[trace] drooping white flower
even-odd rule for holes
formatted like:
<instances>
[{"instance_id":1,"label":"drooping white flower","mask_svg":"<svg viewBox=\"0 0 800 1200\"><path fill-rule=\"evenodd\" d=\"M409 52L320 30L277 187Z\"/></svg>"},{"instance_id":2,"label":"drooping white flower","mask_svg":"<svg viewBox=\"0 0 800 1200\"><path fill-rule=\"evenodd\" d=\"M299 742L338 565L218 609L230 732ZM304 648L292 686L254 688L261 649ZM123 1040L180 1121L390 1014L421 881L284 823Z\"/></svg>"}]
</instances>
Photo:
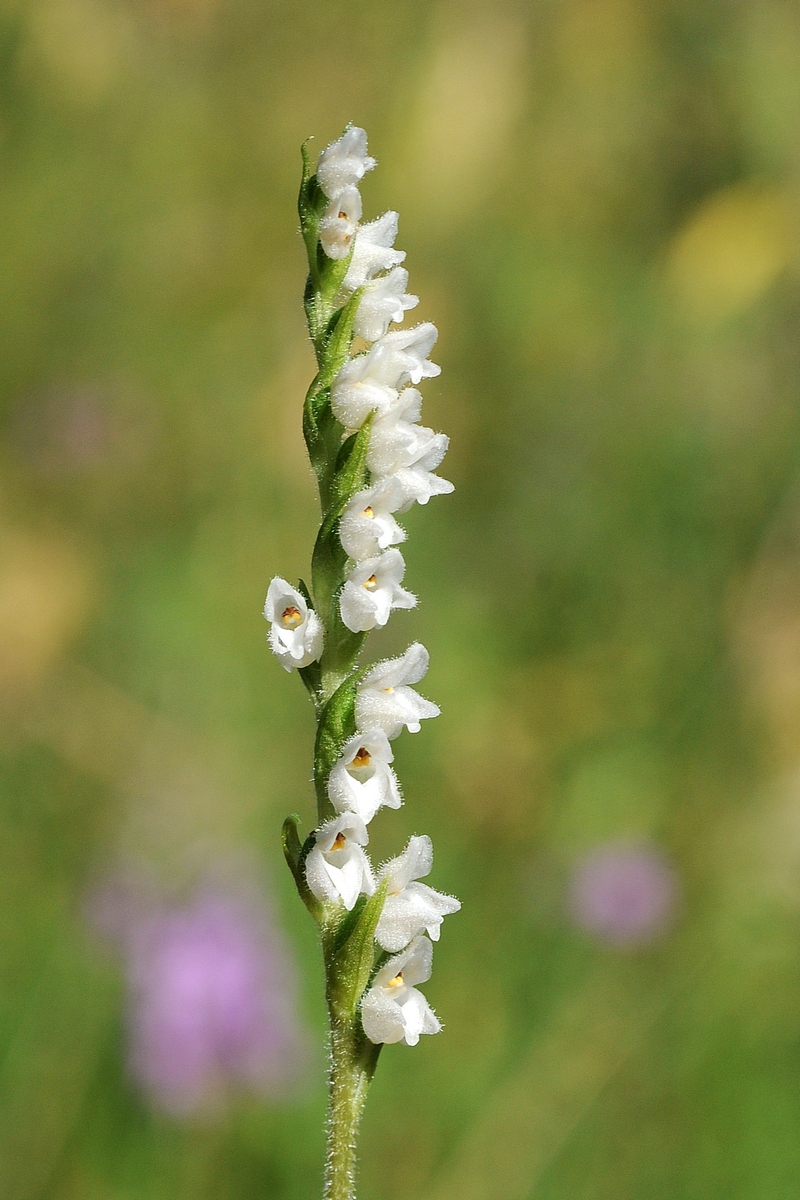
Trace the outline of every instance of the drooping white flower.
<instances>
[{"instance_id":1,"label":"drooping white flower","mask_svg":"<svg viewBox=\"0 0 800 1200\"><path fill-rule=\"evenodd\" d=\"M316 174L320 188L329 199L335 199L346 188L355 186L367 172L376 166L376 160L367 155L367 136L364 129L357 127L351 127L338 139L320 153Z\"/></svg>"},{"instance_id":2,"label":"drooping white flower","mask_svg":"<svg viewBox=\"0 0 800 1200\"><path fill-rule=\"evenodd\" d=\"M348 910L353 909L359 894L373 895L375 883L369 860L363 848L369 839L363 818L352 812L345 812L326 823L317 830L315 843L306 860L306 877L310 890L322 902L342 901Z\"/></svg>"},{"instance_id":3,"label":"drooping white flower","mask_svg":"<svg viewBox=\"0 0 800 1200\"><path fill-rule=\"evenodd\" d=\"M281 577L276 577L270 582L264 609L264 617L272 623L268 635L271 648L287 671L305 667L320 657L323 648L324 634L323 627L319 617L308 605L302 594Z\"/></svg>"},{"instance_id":4,"label":"drooping white flower","mask_svg":"<svg viewBox=\"0 0 800 1200\"><path fill-rule=\"evenodd\" d=\"M343 281L341 291L337 297L337 303L344 303L347 297L370 280L379 272L389 270L403 262L406 256L405 252L393 248L398 230L398 214L392 210L372 221L361 225L356 234L352 258Z\"/></svg>"},{"instance_id":5,"label":"drooping white flower","mask_svg":"<svg viewBox=\"0 0 800 1200\"><path fill-rule=\"evenodd\" d=\"M429 874L433 863L432 841L425 835L410 838L405 851L382 868L379 878L388 880L386 900L375 932L376 941L384 950L394 953L404 948L419 934L426 932L432 940L437 941L444 916L457 912L461 906L457 899L440 893L416 881Z\"/></svg>"},{"instance_id":6,"label":"drooping white flower","mask_svg":"<svg viewBox=\"0 0 800 1200\"><path fill-rule=\"evenodd\" d=\"M376 664L364 676L358 688L355 709L357 727L364 731L381 729L389 739L397 738L404 726L412 733L421 730L420 720L439 716L440 710L437 705L423 698L409 685L418 683L428 671L429 654L421 643L413 643L402 656Z\"/></svg>"},{"instance_id":7,"label":"drooping white flower","mask_svg":"<svg viewBox=\"0 0 800 1200\"><path fill-rule=\"evenodd\" d=\"M387 623L390 614L393 609L412 609L417 603L416 596L401 587L405 569L405 563L401 554L397 549L392 548L355 566L347 578L340 597L340 613L345 626L353 632L364 632Z\"/></svg>"},{"instance_id":8,"label":"drooping white flower","mask_svg":"<svg viewBox=\"0 0 800 1200\"><path fill-rule=\"evenodd\" d=\"M356 187L347 187L335 198L329 204L319 224L319 238L326 255L335 260L345 259L350 252L362 211L361 197Z\"/></svg>"},{"instance_id":9,"label":"drooping white flower","mask_svg":"<svg viewBox=\"0 0 800 1200\"><path fill-rule=\"evenodd\" d=\"M403 267L396 267L386 275L375 280L366 287L361 297L354 323L354 333L372 343L387 333L390 322L402 322L405 312L415 307L418 303L418 297L404 293L408 283L408 273Z\"/></svg>"},{"instance_id":10,"label":"drooping white flower","mask_svg":"<svg viewBox=\"0 0 800 1200\"><path fill-rule=\"evenodd\" d=\"M328 783L329 798L338 812L353 812L368 824L380 807L400 808L402 801L396 777L390 765L393 757L389 741L381 729L358 733L345 744L341 757L331 770Z\"/></svg>"},{"instance_id":11,"label":"drooping white flower","mask_svg":"<svg viewBox=\"0 0 800 1200\"><path fill-rule=\"evenodd\" d=\"M331 390L331 407L336 418L349 430L358 430L372 411L385 412L397 401L399 389L409 382L417 384L424 378L432 378L440 374L440 368L427 358L439 333L432 323L426 322L407 330L400 330L386 334L373 344L367 352L348 360L334 379Z\"/></svg>"},{"instance_id":12,"label":"drooping white flower","mask_svg":"<svg viewBox=\"0 0 800 1200\"><path fill-rule=\"evenodd\" d=\"M441 1025L424 996L412 985L425 982L431 977L433 945L426 936L419 936L405 950L391 959L377 972L372 986L365 995L361 1007L362 1025L367 1036L374 1044L403 1042L411 1046L416 1045L421 1034L433 1034L441 1031Z\"/></svg>"},{"instance_id":13,"label":"drooping white flower","mask_svg":"<svg viewBox=\"0 0 800 1200\"><path fill-rule=\"evenodd\" d=\"M394 478L388 478L369 488L357 493L348 504L340 520L339 533L341 544L350 558L357 562L373 557L382 551L405 540L406 532L391 515L406 502L405 492Z\"/></svg>"}]
</instances>

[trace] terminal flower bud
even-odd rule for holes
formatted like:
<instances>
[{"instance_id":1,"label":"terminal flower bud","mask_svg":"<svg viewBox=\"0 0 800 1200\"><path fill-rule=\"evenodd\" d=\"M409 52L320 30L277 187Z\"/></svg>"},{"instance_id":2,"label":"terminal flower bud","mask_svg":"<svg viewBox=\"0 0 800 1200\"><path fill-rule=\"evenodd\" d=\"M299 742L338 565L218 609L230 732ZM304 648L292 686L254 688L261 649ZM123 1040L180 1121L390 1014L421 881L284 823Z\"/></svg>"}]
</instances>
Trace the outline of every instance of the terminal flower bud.
<instances>
[{"instance_id":1,"label":"terminal flower bud","mask_svg":"<svg viewBox=\"0 0 800 1200\"><path fill-rule=\"evenodd\" d=\"M418 305L418 297L404 293L408 283L408 273L403 267L396 267L386 275L380 277L366 286L360 300L353 327L355 334L370 342L374 342L386 334L390 322L401 322L404 318L404 313Z\"/></svg>"},{"instance_id":2,"label":"terminal flower bud","mask_svg":"<svg viewBox=\"0 0 800 1200\"><path fill-rule=\"evenodd\" d=\"M423 994L416 989L415 984L426 982L431 976L433 946L427 937L419 936L404 951L391 959L377 972L372 986L365 995L361 1007L362 1025L367 1036L374 1044L403 1042L410 1046L416 1045L421 1034L433 1034L441 1031L441 1025Z\"/></svg>"},{"instance_id":3,"label":"terminal flower bud","mask_svg":"<svg viewBox=\"0 0 800 1200\"><path fill-rule=\"evenodd\" d=\"M365 733L358 733L344 745L342 755L331 771L328 783L328 795L337 812L354 812L365 824L370 822L380 807L400 808L402 801L397 780L390 764L394 759L386 734L380 729Z\"/></svg>"},{"instance_id":4,"label":"terminal flower bud","mask_svg":"<svg viewBox=\"0 0 800 1200\"><path fill-rule=\"evenodd\" d=\"M367 672L358 689L355 708L356 720L359 729L366 730L380 729L391 739L398 737L404 726L412 733L421 730L420 720L438 716L440 711L437 705L423 698L409 685L418 683L428 671L429 653L420 643L413 643L401 657L378 663Z\"/></svg>"},{"instance_id":5,"label":"terminal flower bud","mask_svg":"<svg viewBox=\"0 0 800 1200\"><path fill-rule=\"evenodd\" d=\"M406 256L405 252L393 248L398 229L398 213L390 211L371 222L360 225L355 238L353 256L342 284L342 291L337 299L343 304L347 297L370 280L379 272L389 270L403 262Z\"/></svg>"},{"instance_id":6,"label":"terminal flower bud","mask_svg":"<svg viewBox=\"0 0 800 1200\"><path fill-rule=\"evenodd\" d=\"M444 916L457 912L461 906L459 901L416 881L430 873L433 861L432 841L426 836L411 837L405 851L382 868L380 878L388 880L387 896L376 929L375 938L381 948L393 953L403 949L419 934L426 932L432 940L437 941Z\"/></svg>"},{"instance_id":7,"label":"terminal flower bud","mask_svg":"<svg viewBox=\"0 0 800 1200\"><path fill-rule=\"evenodd\" d=\"M319 236L323 249L328 257L335 260L345 259L350 252L362 212L361 197L356 187L348 187L328 205L319 225Z\"/></svg>"},{"instance_id":8,"label":"terminal flower bud","mask_svg":"<svg viewBox=\"0 0 800 1200\"><path fill-rule=\"evenodd\" d=\"M376 160L367 155L367 136L364 129L357 127L349 127L342 136L322 151L319 157L316 174L320 188L329 199L336 199L347 187L353 187L361 180L365 173L375 167Z\"/></svg>"},{"instance_id":9,"label":"terminal flower bud","mask_svg":"<svg viewBox=\"0 0 800 1200\"><path fill-rule=\"evenodd\" d=\"M340 595L340 613L345 626L353 632L363 632L386 624L392 609L409 609L415 607L417 601L414 595L401 587L405 569L405 563L401 554L397 549L392 548L359 564L350 573Z\"/></svg>"},{"instance_id":10,"label":"terminal flower bud","mask_svg":"<svg viewBox=\"0 0 800 1200\"><path fill-rule=\"evenodd\" d=\"M341 544L350 558L357 562L373 557L381 551L405 540L406 533L391 514L405 503L407 496L396 480L389 478L356 494L347 506L340 520L339 533Z\"/></svg>"},{"instance_id":11,"label":"terminal flower bud","mask_svg":"<svg viewBox=\"0 0 800 1200\"><path fill-rule=\"evenodd\" d=\"M311 610L302 594L281 577L276 577L270 582L264 609L264 617L272 623L268 635L271 648L287 671L305 667L320 657L323 647L324 633L322 624L317 614Z\"/></svg>"},{"instance_id":12,"label":"terminal flower bud","mask_svg":"<svg viewBox=\"0 0 800 1200\"><path fill-rule=\"evenodd\" d=\"M310 890L320 901L334 903L341 900L348 910L352 910L360 894L372 895L376 887L369 860L363 848L369 840L365 824L361 817L352 812L345 812L321 826L316 833L316 841L306 860L306 877Z\"/></svg>"}]
</instances>

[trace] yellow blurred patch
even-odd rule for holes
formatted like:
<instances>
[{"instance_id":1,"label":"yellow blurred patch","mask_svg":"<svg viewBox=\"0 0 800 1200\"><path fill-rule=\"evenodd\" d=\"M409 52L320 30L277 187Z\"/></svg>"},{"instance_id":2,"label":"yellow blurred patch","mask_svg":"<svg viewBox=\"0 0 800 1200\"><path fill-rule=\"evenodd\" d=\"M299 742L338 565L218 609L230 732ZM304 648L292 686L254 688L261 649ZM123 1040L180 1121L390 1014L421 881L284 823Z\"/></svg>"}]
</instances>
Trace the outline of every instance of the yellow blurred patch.
<instances>
[{"instance_id":1,"label":"yellow blurred patch","mask_svg":"<svg viewBox=\"0 0 800 1200\"><path fill-rule=\"evenodd\" d=\"M403 192L402 205L424 205L426 218L446 218L448 222L474 208L494 187L498 169L508 155L513 128L524 103L526 68L526 32L520 21L510 15L493 12L467 21L460 14L455 27L442 32L424 65L422 78L416 90L418 99L410 118L405 110L402 125L407 129L406 144L396 182ZM408 181L415 181L409 194Z\"/></svg>"},{"instance_id":2,"label":"yellow blurred patch","mask_svg":"<svg viewBox=\"0 0 800 1200\"><path fill-rule=\"evenodd\" d=\"M74 548L59 540L40 539L15 530L1 529L0 534L0 702L11 700L36 685L60 657L87 617L92 595L92 574L85 560Z\"/></svg>"},{"instance_id":3,"label":"yellow blurred patch","mask_svg":"<svg viewBox=\"0 0 800 1200\"><path fill-rule=\"evenodd\" d=\"M27 41L22 54L27 70L36 77L44 73L65 99L79 103L92 103L100 99L119 79L135 46L135 30L129 17L122 5L110 6L99 0L41 0L30 9Z\"/></svg>"},{"instance_id":4,"label":"yellow blurred patch","mask_svg":"<svg viewBox=\"0 0 800 1200\"><path fill-rule=\"evenodd\" d=\"M791 262L796 242L795 220L790 196L785 189L746 183L724 189L705 200L674 237L667 251L666 270L668 285L674 290L688 316L703 324L717 324L744 312L762 298Z\"/></svg>"}]
</instances>

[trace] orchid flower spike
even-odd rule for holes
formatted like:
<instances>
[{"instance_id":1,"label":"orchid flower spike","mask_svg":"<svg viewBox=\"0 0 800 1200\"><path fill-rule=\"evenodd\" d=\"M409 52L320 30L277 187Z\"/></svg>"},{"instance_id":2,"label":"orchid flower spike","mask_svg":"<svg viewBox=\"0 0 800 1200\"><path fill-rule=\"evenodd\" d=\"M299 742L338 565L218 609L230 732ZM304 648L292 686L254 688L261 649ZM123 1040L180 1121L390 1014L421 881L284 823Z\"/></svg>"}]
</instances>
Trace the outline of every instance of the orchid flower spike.
<instances>
[{"instance_id":1,"label":"orchid flower spike","mask_svg":"<svg viewBox=\"0 0 800 1200\"><path fill-rule=\"evenodd\" d=\"M340 613L344 625L353 632L363 632L386 624L393 609L410 609L416 606L416 596L402 588L401 584L405 570L405 562L399 550L392 548L357 565L348 575L340 597Z\"/></svg>"},{"instance_id":2,"label":"orchid flower spike","mask_svg":"<svg viewBox=\"0 0 800 1200\"><path fill-rule=\"evenodd\" d=\"M361 1007L362 1024L367 1037L375 1044L403 1042L410 1046L416 1045L421 1034L433 1034L441 1031L441 1025L423 994L415 988L414 984L426 982L431 976L433 946L427 937L419 936L403 952L390 959L376 974L372 986L365 995Z\"/></svg>"},{"instance_id":3,"label":"orchid flower spike","mask_svg":"<svg viewBox=\"0 0 800 1200\"><path fill-rule=\"evenodd\" d=\"M302 668L319 659L323 649L324 635L322 624L317 614L311 610L302 594L281 577L277 576L270 582L264 609L264 617L272 623L268 634L270 646L284 668L289 671L295 668Z\"/></svg>"},{"instance_id":4,"label":"orchid flower spike","mask_svg":"<svg viewBox=\"0 0 800 1200\"><path fill-rule=\"evenodd\" d=\"M351 559L358 563L375 556L381 551L405 540L406 532L391 515L406 502L406 493L397 480L391 477L370 488L357 492L346 508L340 520L339 535L342 546Z\"/></svg>"},{"instance_id":5,"label":"orchid flower spike","mask_svg":"<svg viewBox=\"0 0 800 1200\"><path fill-rule=\"evenodd\" d=\"M418 935L425 931L433 941L438 941L444 916L460 911L460 901L416 881L429 874L433 863L433 850L430 837L418 836L410 839L405 851L382 868L380 878L388 881L387 894L375 934L376 941L382 949L394 953L403 949Z\"/></svg>"},{"instance_id":6,"label":"orchid flower spike","mask_svg":"<svg viewBox=\"0 0 800 1200\"><path fill-rule=\"evenodd\" d=\"M360 894L372 895L376 889L371 865L363 848L369 841L365 823L355 812L346 812L321 826L316 832L315 843L306 860L306 880L311 891L320 901L334 903L341 901L347 910L352 910Z\"/></svg>"},{"instance_id":7,"label":"orchid flower spike","mask_svg":"<svg viewBox=\"0 0 800 1200\"><path fill-rule=\"evenodd\" d=\"M420 696L410 685L420 682L428 670L429 654L421 643L413 643L401 657L384 661L371 668L362 679L357 693L355 711L358 728L366 731L381 729L390 740L397 737L405 726L412 733L419 732L421 720L437 717L441 713L437 705Z\"/></svg>"},{"instance_id":8,"label":"orchid flower spike","mask_svg":"<svg viewBox=\"0 0 800 1200\"><path fill-rule=\"evenodd\" d=\"M388 739L382 730L377 729L367 733L358 733L344 745L341 756L331 771L328 782L328 796L338 813L353 812L367 825L382 806L395 809L401 806L402 801L397 779L390 765L393 755Z\"/></svg>"},{"instance_id":9,"label":"orchid flower spike","mask_svg":"<svg viewBox=\"0 0 800 1200\"><path fill-rule=\"evenodd\" d=\"M350 126L343 135L322 151L319 157L316 174L319 185L325 195L332 200L337 198L346 188L353 187L363 178L364 174L376 166L376 160L367 155L367 135L364 129Z\"/></svg>"}]
</instances>

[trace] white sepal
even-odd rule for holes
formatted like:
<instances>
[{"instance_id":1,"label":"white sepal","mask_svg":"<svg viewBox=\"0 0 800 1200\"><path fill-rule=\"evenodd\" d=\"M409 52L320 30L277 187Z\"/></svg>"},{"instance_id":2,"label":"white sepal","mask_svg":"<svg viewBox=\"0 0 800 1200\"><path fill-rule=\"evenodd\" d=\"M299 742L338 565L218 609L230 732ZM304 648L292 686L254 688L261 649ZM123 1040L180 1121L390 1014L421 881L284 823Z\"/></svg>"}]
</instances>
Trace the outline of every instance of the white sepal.
<instances>
[{"instance_id":1,"label":"white sepal","mask_svg":"<svg viewBox=\"0 0 800 1200\"><path fill-rule=\"evenodd\" d=\"M345 626L353 632L363 632L386 624L392 609L412 609L417 603L416 597L401 587L405 569L405 563L401 554L397 549L392 548L354 567L343 587L340 598L340 613Z\"/></svg>"},{"instance_id":2,"label":"white sepal","mask_svg":"<svg viewBox=\"0 0 800 1200\"><path fill-rule=\"evenodd\" d=\"M429 656L427 650L419 643L413 643L402 656L376 664L364 676L358 688L355 707L356 722L359 729L366 730L381 729L389 739L397 737L405 726L411 733L420 731L420 720L436 717L440 712L438 706L422 697L409 685L418 683L428 670Z\"/></svg>"},{"instance_id":3,"label":"white sepal","mask_svg":"<svg viewBox=\"0 0 800 1200\"><path fill-rule=\"evenodd\" d=\"M392 210L373 221L360 226L356 235L353 252L353 256L342 284L341 290L336 299L337 304L344 303L348 296L371 280L378 272L389 270L403 262L406 256L405 252L393 249L398 229L398 214Z\"/></svg>"},{"instance_id":4,"label":"white sepal","mask_svg":"<svg viewBox=\"0 0 800 1200\"><path fill-rule=\"evenodd\" d=\"M264 609L264 616L271 624L268 637L271 648L287 671L305 667L320 657L323 648L324 632L320 618L311 610L302 594L281 577L276 577L270 582Z\"/></svg>"},{"instance_id":5,"label":"white sepal","mask_svg":"<svg viewBox=\"0 0 800 1200\"><path fill-rule=\"evenodd\" d=\"M375 933L376 940L382 949L393 953L401 950L424 931L435 941L439 939L440 929L444 916L457 912L461 906L457 900L416 881L430 873L433 862L432 842L426 835L410 838L405 852L382 867L380 878L388 881L386 898Z\"/></svg>"},{"instance_id":6,"label":"white sepal","mask_svg":"<svg viewBox=\"0 0 800 1200\"><path fill-rule=\"evenodd\" d=\"M328 780L328 795L337 812L354 812L365 824L369 823L380 807L399 808L402 802L397 779L390 765L393 757L389 741L381 729L358 733L344 745L342 755L332 769Z\"/></svg>"},{"instance_id":7,"label":"white sepal","mask_svg":"<svg viewBox=\"0 0 800 1200\"><path fill-rule=\"evenodd\" d=\"M340 520L339 533L341 544L350 558L357 562L373 557L380 552L405 540L406 532L391 515L406 502L406 493L396 480L389 478L356 494L348 504Z\"/></svg>"},{"instance_id":8,"label":"white sepal","mask_svg":"<svg viewBox=\"0 0 800 1200\"><path fill-rule=\"evenodd\" d=\"M369 840L365 824L361 817L352 812L345 812L321 826L316 832L315 843L306 860L306 877L310 890L321 902L343 902L347 910L352 910L360 894L372 895L375 890L375 881L369 860L363 848Z\"/></svg>"},{"instance_id":9,"label":"white sepal","mask_svg":"<svg viewBox=\"0 0 800 1200\"><path fill-rule=\"evenodd\" d=\"M424 996L412 985L426 982L431 976L433 946L427 937L421 936L377 972L372 985L363 998L361 1008L362 1025L367 1036L374 1044L403 1042L411 1046L416 1045L421 1034L434 1034L440 1031L441 1025Z\"/></svg>"},{"instance_id":10,"label":"white sepal","mask_svg":"<svg viewBox=\"0 0 800 1200\"><path fill-rule=\"evenodd\" d=\"M401 322L404 318L404 313L418 305L418 297L404 292L408 282L408 273L403 267L396 267L388 274L381 277L366 286L360 300L354 323L354 333L369 342L375 341L386 334L390 322Z\"/></svg>"},{"instance_id":11,"label":"white sepal","mask_svg":"<svg viewBox=\"0 0 800 1200\"><path fill-rule=\"evenodd\" d=\"M330 202L319 224L319 239L325 253L329 258L336 260L345 259L350 252L362 212L361 197L356 187L348 187L343 190L340 195Z\"/></svg>"},{"instance_id":12,"label":"white sepal","mask_svg":"<svg viewBox=\"0 0 800 1200\"><path fill-rule=\"evenodd\" d=\"M336 199L344 189L356 185L367 172L376 166L376 160L367 155L367 136L364 129L357 127L351 127L338 139L320 153L316 174L320 188L329 199Z\"/></svg>"}]
</instances>

